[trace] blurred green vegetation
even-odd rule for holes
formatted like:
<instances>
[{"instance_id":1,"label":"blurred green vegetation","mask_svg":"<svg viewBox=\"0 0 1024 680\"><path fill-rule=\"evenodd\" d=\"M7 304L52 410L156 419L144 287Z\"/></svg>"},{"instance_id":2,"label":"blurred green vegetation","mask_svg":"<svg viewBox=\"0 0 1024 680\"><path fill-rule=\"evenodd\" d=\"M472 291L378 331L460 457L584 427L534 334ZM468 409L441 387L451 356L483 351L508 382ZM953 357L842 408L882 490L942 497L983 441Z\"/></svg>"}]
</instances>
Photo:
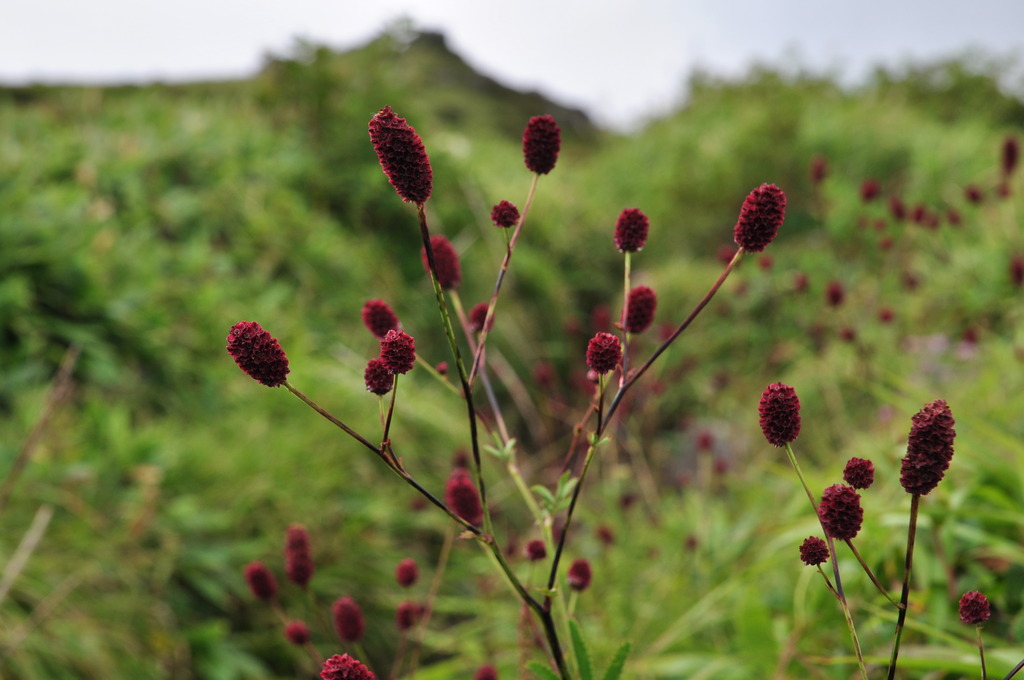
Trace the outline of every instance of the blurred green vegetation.
<instances>
[{"instance_id":1,"label":"blurred green vegetation","mask_svg":"<svg viewBox=\"0 0 1024 680\"><path fill-rule=\"evenodd\" d=\"M789 199L786 225L766 254L748 257L713 302L632 395L614 439L589 479L570 553L594 561L595 585L578 599L577 613L600 668L625 638L635 642L627 678L851 677L850 646L839 609L795 550L815 525L786 460L759 436L755 408L762 388L775 380L796 386L803 405L803 432L796 446L814 485L829 486L852 454L875 460L879 483L864 494L866 520L859 547L887 585L899 580L908 500L896 481L910 416L926 401L944 397L958 419L957 451L949 479L925 500L904 660L907 677L959 677L977 672L970 632L955 619L956 598L969 588L986 591L997 613L986 629L990 668L1001 674L1021 658L1024 502L1022 289L1010 279L1010 257L1024 254L1020 170L1000 198L999 145L1024 129L1024 103L1006 89L1007 64L976 57L877 72L864 86L845 90L826 76L756 66L740 80L694 75L685 107L627 137L595 129L584 114L505 87L472 71L435 36L401 27L346 55L302 43L249 82L113 88L0 88L0 475L6 475L45 407L51 377L70 346L81 348L70 397L58 404L0 516L0 568L10 572L19 543L42 505L55 513L0 604L0 676L23 678L258 678L312 676L310 660L285 642L273 613L251 599L241 576L245 563L261 558L280 575L283 529L295 521L311 529L317 565L312 591L323 609L341 594L355 594L368 616L368 658L384 678L395 650L393 565L414 556L429 581L447 528L371 457L281 390L265 389L240 374L222 348L228 328L238 320L258 320L281 341L292 362L291 382L373 440L379 413L360 376L378 346L358 320L364 300L387 299L431 364L450 359L421 262L415 214L390 190L367 138L366 123L387 103L422 133L435 173L430 222L460 249L464 273L460 295L466 309L489 296L504 244L487 217L498 199L522 204L531 178L521 163L520 135L528 117L551 112L563 127L563 151L555 171L543 178L504 291L489 360L530 480L552 484L586 403L582 356L596 318L621 306L621 264L610 234L622 208L639 207L652 218L649 247L633 258L634 279L659 291L658 324L677 324L716 278L743 196L764 181L782 186ZM457 540L426 636L421 679L465 676L487 661L512 678L520 662L519 605L468 542ZM403 379L393 438L412 472L438 494L467 433L461 402L422 370ZM865 651L884 667L894 618L849 559L843 563ZM537 535L493 460L487 467L502 540L519 545ZM891 217L890 195L939 217L935 227ZM284 588L288 615L317 620L301 593ZM833 280L846 288L843 305L828 306L824 289ZM816 187L808 176L815 155L827 160L827 177ZM881 183L881 198L864 203L859 188L868 177ZM640 358L658 344L654 329L630 348ZM533 375L542 361L553 368L553 382L540 390ZM315 625L315 640L326 654L342 649ZM699 452L695 441L706 431L714 440L710 452ZM594 535L601 524L616 537L609 547ZM965 200L968 184L982 189L982 203Z\"/></svg>"}]
</instances>

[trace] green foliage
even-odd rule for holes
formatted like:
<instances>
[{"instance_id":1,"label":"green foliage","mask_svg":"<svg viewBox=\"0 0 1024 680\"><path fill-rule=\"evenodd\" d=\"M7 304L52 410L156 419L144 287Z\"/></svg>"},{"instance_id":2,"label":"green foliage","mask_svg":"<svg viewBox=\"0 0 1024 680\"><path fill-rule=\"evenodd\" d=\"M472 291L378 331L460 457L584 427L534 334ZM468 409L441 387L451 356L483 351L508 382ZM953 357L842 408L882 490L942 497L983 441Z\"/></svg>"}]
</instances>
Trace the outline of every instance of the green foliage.
<instances>
[{"instance_id":1,"label":"green foliage","mask_svg":"<svg viewBox=\"0 0 1024 680\"><path fill-rule=\"evenodd\" d=\"M522 544L537 533L502 468L512 453L550 514L565 507L576 479L560 467L585 407L583 352L595 307L621 304L621 262L610 241L621 208L640 207L652 218L651 246L633 258L634 278L659 291L658 323L677 324L722 269L717 259L745 194L765 180L783 186L790 200L785 229L763 257L748 257L705 313L653 367L596 457L568 548L594 565L594 584L578 598L571 644L605 678L849 677L855 670L840 612L814 572L798 564L795 547L817 529L784 459L762 441L755 420L756 399L767 382L786 381L800 393L805 427L796 447L813 486L833 484L850 455L873 458L880 482L865 494L866 522L858 546L885 584L899 579L908 500L895 481L911 414L931 398L947 398L958 421L957 453L948 479L924 501L903 669L953 678L975 671L971 634L956 621L954 598L968 588L986 591L998 612L985 630L991 667L1011 668L1024 626L1024 430L1020 290L1009 277L1010 256L1024 252L1020 174L1008 199L997 199L999 143L1024 127L1020 99L999 86L1003 67L970 59L880 73L861 89L845 90L824 77L759 68L734 81L695 75L686 107L626 138L593 129L582 114L507 89L473 72L432 35L415 37L399 28L347 55L301 43L251 82L133 88L24 88L0 90L0 411L0 474L5 474L44 407L46 385L69 345L83 349L72 398L59 406L0 520L0 564L7 565L41 504L55 508L54 518L0 606L0 675L7 677L289 677L313 675L313 663L285 642L273 612L251 600L241 576L245 563L260 558L281 575L281 536L292 521L310 529L318 569L309 596L280 580L286 614L308 620L321 651L340 648L332 633L313 622L340 594L356 594L368 618L366 649L374 669L388 669L395 653L393 564L409 556L431 573L445 542L446 523L436 513L410 510L412 496L373 459L280 390L264 389L237 371L221 347L228 328L240 319L257 319L281 340L291 360L292 381L359 432L377 433L379 409L360 381L377 344L358 322L363 301L381 296L394 306L427 362L450 360L421 264L415 217L385 182L365 133L370 115L389 103L422 133L436 174L430 221L462 254L466 305L488 298L505 245L486 216L499 199L521 202L529 181L518 140L528 116L552 112L566 133L559 165L542 181L503 293L489 358L514 445L485 461L498 541ZM492 659L507 677L526 664L538 678L555 678L538 651L523 653L517 603L479 554L456 539L425 638L419 677L454 677ZM454 451L466 444L464 412L456 391L418 370L403 380L391 440L403 443L404 463L430 490L441 494ZM865 649L871 659L886 658L894 619L846 554L840 555ZM857 190L867 176L880 180L885 193L961 221L934 229L891 218L883 202L862 203ZM546 572L516 557L512 565L533 588L544 588ZM828 159L829 177L814 188L806 171L816 153ZM824 288L834 278L847 288L842 306L826 305ZM656 331L634 339L630 355L640 358L657 346ZM967 183L983 187L983 204L963 200ZM541 361L552 371L542 389L533 375ZM710 452L694 444L702 430L715 436ZM602 525L615 537L611 546L594 533Z\"/></svg>"}]
</instances>

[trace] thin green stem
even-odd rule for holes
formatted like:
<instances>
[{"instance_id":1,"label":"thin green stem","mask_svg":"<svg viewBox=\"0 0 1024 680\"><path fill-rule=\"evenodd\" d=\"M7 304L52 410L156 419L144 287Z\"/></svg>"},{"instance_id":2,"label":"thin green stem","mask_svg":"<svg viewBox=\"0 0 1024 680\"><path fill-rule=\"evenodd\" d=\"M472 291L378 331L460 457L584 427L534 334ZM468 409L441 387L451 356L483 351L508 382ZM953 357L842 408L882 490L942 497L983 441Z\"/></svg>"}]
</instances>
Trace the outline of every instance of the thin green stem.
<instances>
[{"instance_id":1,"label":"thin green stem","mask_svg":"<svg viewBox=\"0 0 1024 680\"><path fill-rule=\"evenodd\" d=\"M286 381L282 384L289 392L330 422L367 448L390 465L390 463L380 448L349 427L317 404L304 394Z\"/></svg>"},{"instance_id":2,"label":"thin green stem","mask_svg":"<svg viewBox=\"0 0 1024 680\"><path fill-rule=\"evenodd\" d=\"M417 213L421 230L421 235L441 320L458 373L467 409L474 465L473 470L483 509L484 529L487 534L492 534L491 520L481 460L476 414L469 377L456 338L444 294L437 275L437 271L424 204L417 204Z\"/></svg>"},{"instance_id":3,"label":"thin green stem","mask_svg":"<svg viewBox=\"0 0 1024 680\"><path fill-rule=\"evenodd\" d=\"M833 539L828 533L820 519L819 505L809 488L791 445L788 441L785 445L787 455L810 502L814 513L818 520L826 539L832 562L832 568L835 581L834 593L839 601L849 630L862 680L867 680L867 673L859 638L843 588L839 569L838 558Z\"/></svg>"},{"instance_id":4,"label":"thin green stem","mask_svg":"<svg viewBox=\"0 0 1024 680\"><path fill-rule=\"evenodd\" d=\"M1022 660L1005 676L1004 680L1010 680L1020 671L1024 668L1024 660Z\"/></svg>"},{"instance_id":5,"label":"thin green stem","mask_svg":"<svg viewBox=\"0 0 1024 680\"><path fill-rule=\"evenodd\" d=\"M396 373L393 377L392 387L389 405L386 415L382 437L382 449L386 449L389 439L390 429L392 421L396 399L399 380L399 377Z\"/></svg>"},{"instance_id":6,"label":"thin green stem","mask_svg":"<svg viewBox=\"0 0 1024 680\"><path fill-rule=\"evenodd\" d=\"M486 361L482 359L481 369L479 373L486 397L489 404L503 444L507 444L510 438L496 395L486 369ZM458 292L453 289L450 296L465 337L471 352L475 354L476 344Z\"/></svg>"},{"instance_id":7,"label":"thin green stem","mask_svg":"<svg viewBox=\"0 0 1024 680\"><path fill-rule=\"evenodd\" d=\"M559 638L549 611L530 595L511 569L493 537L493 530L482 469L477 424L477 416L473 400L470 376L462 359L443 292L438 279L436 265L424 205L416 204L422 238L441 319L458 372L467 408L476 480L483 510L484 524L483 536L479 530L455 515L442 504L439 505L451 516L470 528L488 547L509 582L526 604L531 607L542 621L552 654L563 680L571 680ZM536 187L535 177L524 213L510 244L488 312L474 359L475 371L492 317L500 283L514 244L517 238ZM408 475L400 473L409 481Z\"/></svg>"},{"instance_id":8,"label":"thin green stem","mask_svg":"<svg viewBox=\"0 0 1024 680\"><path fill-rule=\"evenodd\" d=\"M906 618L915 541L920 501L920 494L912 494L904 572L900 602L901 606L898 613L893 645L887 676L888 680L894 680L902 634Z\"/></svg>"},{"instance_id":9,"label":"thin green stem","mask_svg":"<svg viewBox=\"0 0 1024 680\"><path fill-rule=\"evenodd\" d=\"M852 542L852 539L845 539L846 543L871 581L882 595L884 595L892 604L898 608L901 606L899 602L893 598L879 581L875 575Z\"/></svg>"},{"instance_id":10,"label":"thin green stem","mask_svg":"<svg viewBox=\"0 0 1024 680\"><path fill-rule=\"evenodd\" d=\"M500 291L511 260L512 254L519 238L534 198L540 175L534 174L525 204L519 220L512 235L507 244L505 255L502 262L489 303L484 325L481 330L477 347L474 356L468 382L471 386L480 368L480 363L490 328L493 326L493 320Z\"/></svg>"},{"instance_id":11,"label":"thin green stem","mask_svg":"<svg viewBox=\"0 0 1024 680\"><path fill-rule=\"evenodd\" d=\"M987 680L987 674L985 657L980 625L976 625L976 634L980 657L981 673L981 680Z\"/></svg>"},{"instance_id":12,"label":"thin green stem","mask_svg":"<svg viewBox=\"0 0 1024 680\"><path fill-rule=\"evenodd\" d=\"M620 388L624 383L628 374L629 356L629 345L630 335L626 328L626 323L628 316L629 297L631 282L631 258L632 252L626 251L624 254L624 293L622 310L620 317L619 326L624 332L622 367L619 384Z\"/></svg>"},{"instance_id":13,"label":"thin green stem","mask_svg":"<svg viewBox=\"0 0 1024 680\"><path fill-rule=\"evenodd\" d=\"M690 313L676 329L633 374L627 377L614 396L604 417L599 424L599 431L603 432L607 421L611 418L619 406L625 394L650 367L660 355L664 353L682 332L690 325L718 291L731 272L740 262L745 251L740 248L709 290Z\"/></svg>"}]
</instances>

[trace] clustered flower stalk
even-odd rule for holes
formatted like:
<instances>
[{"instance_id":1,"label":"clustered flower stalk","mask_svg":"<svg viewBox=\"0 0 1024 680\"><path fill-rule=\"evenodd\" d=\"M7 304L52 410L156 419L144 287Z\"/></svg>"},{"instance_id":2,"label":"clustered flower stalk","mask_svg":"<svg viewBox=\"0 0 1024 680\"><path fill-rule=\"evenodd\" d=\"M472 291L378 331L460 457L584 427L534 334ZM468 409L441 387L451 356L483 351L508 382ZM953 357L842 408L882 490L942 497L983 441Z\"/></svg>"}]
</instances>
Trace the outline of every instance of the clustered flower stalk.
<instances>
[{"instance_id":1,"label":"clustered flower stalk","mask_svg":"<svg viewBox=\"0 0 1024 680\"><path fill-rule=\"evenodd\" d=\"M826 488L819 503L815 501L797 461L791 445L800 433L800 404L794 388L776 382L766 387L759 404L760 425L768 442L777 447L784 447L813 508L828 542L826 551L824 542L816 537L808 537L800 547L801 561L819 568L831 555L835 586L825 577L827 587L840 601L852 637L862 679L868 677L849 607L842 587L833 539L839 539L846 543L874 585L897 608L897 619L887 673L889 680L895 677L900 646L907 615L917 524L922 496L934 490L943 477L952 459L955 421L946 401L938 400L926 404L912 419L906 454L902 461L900 483L911 496L910 514L900 600L896 601L879 582L852 542L860 530L864 515L856 489L866 489L873 484L875 469L871 461L855 457L848 460L843 472L844 483ZM961 617L965 623L979 624L988 618L988 602L981 593L970 592L960 601ZM984 653L979 632L978 641L984 679Z\"/></svg>"},{"instance_id":2,"label":"clustered flower stalk","mask_svg":"<svg viewBox=\"0 0 1024 680\"><path fill-rule=\"evenodd\" d=\"M631 256L645 245L650 221L637 209L624 210L616 227L615 246L624 253L623 307L618 326L625 338L607 332L596 335L587 347L586 362L599 383L586 418L596 416L582 467L574 485L556 546L548 513L540 508L515 465L513 444L505 428L484 368L485 348L506 274L535 196L539 178L554 169L561 146L560 128L550 116L532 117L523 134L524 163L534 175L521 213L507 200L495 205L490 218L505 233L512 228L489 302L479 304L467 318L456 290L460 277L458 256L445 237L430 234L426 204L432 192L432 170L421 138L407 122L386 106L369 122L369 134L385 175L403 201L414 204L420 228L424 266L430 275L438 311L450 349L467 412L472 458L471 471L456 470L448 480L443 501L426 490L405 470L389 436L397 398L398 378L416 365L415 340L403 331L396 315L383 300L370 300L361 311L364 324L381 342L380 356L368 362L364 375L367 390L379 397L382 425L381 444L375 444L326 411L288 382L289 363L277 340L255 322L240 322L230 330L227 349L242 370L266 386L281 386L380 458L390 469L479 541L524 604L541 622L553 662L563 680L573 678L573 669L562 648L577 595L591 584L590 564L578 559L569 569L565 579L572 598L568 606L558 583L559 567L583 482L610 421L628 391L702 311L746 252L761 252L774 238L784 219L785 195L775 185L763 184L745 199L733 234L739 248L702 300L638 368L632 370L628 363L630 337L645 331L653 321L656 304L655 292L646 286L631 288ZM493 535L487 491L481 463L478 418L472 389L479 374L498 423L507 469L538 522L553 553L543 602L530 593L512 570ZM357 644L362 632L351 601L341 598L334 606L335 625L341 638ZM363 678L355 660L336 656L325 662L322 678ZM473 360L468 364L464 361L450 316L446 291L466 334ZM288 555L297 583L303 579L302 542L298 533ZM617 389L605 409L605 389L617 372ZM382 397L390 392L390 402L385 414ZM292 628L295 639L304 637L298 626ZM403 621L414 615L411 609L405 611Z\"/></svg>"}]
</instances>

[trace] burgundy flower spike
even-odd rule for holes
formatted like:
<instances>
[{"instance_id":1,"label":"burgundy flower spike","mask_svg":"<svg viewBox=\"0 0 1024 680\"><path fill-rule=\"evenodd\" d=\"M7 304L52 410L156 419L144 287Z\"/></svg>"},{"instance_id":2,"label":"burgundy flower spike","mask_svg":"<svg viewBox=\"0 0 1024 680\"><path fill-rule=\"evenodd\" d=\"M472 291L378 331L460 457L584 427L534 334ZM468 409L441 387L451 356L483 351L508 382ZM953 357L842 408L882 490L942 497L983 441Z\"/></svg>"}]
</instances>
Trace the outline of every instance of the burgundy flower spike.
<instances>
[{"instance_id":1,"label":"burgundy flower spike","mask_svg":"<svg viewBox=\"0 0 1024 680\"><path fill-rule=\"evenodd\" d=\"M369 331L377 338L383 338L389 330L400 328L400 322L395 312L385 301L378 299L372 299L365 303L361 312L362 321Z\"/></svg>"},{"instance_id":2,"label":"burgundy flower spike","mask_svg":"<svg viewBox=\"0 0 1024 680\"><path fill-rule=\"evenodd\" d=\"M544 115L531 118L523 134L523 148L525 164L530 171L539 174L547 174L553 169L556 163L560 149L560 128L551 115Z\"/></svg>"},{"instance_id":3,"label":"burgundy flower spike","mask_svg":"<svg viewBox=\"0 0 1024 680\"><path fill-rule=\"evenodd\" d=\"M311 579L315 570L307 529L303 525L293 524L286 529L285 550L285 567L286 575L289 581L305 589Z\"/></svg>"},{"instance_id":4,"label":"burgundy flower spike","mask_svg":"<svg viewBox=\"0 0 1024 680\"><path fill-rule=\"evenodd\" d=\"M804 540L799 549L801 561L808 566L817 566L825 563L829 556L829 551L826 542L820 538L813 536Z\"/></svg>"},{"instance_id":5,"label":"burgundy flower spike","mask_svg":"<svg viewBox=\"0 0 1024 680\"><path fill-rule=\"evenodd\" d=\"M784 220L786 204L786 196L780 188L772 184L763 184L748 195L743 203L737 223L734 229L734 240L745 252L762 252L776 236Z\"/></svg>"},{"instance_id":6,"label":"burgundy flower spike","mask_svg":"<svg viewBox=\"0 0 1024 680\"><path fill-rule=\"evenodd\" d=\"M941 399L925 405L912 419L912 425L908 438L907 453L902 461L900 483L909 494L926 495L935 488L948 468L953 454L953 444L956 433L954 427L955 421L947 403Z\"/></svg>"},{"instance_id":7,"label":"burgundy flower spike","mask_svg":"<svg viewBox=\"0 0 1024 680\"><path fill-rule=\"evenodd\" d=\"M376 680L376 676L363 664L347 654L342 655L335 655L329 658L324 663L320 674L321 680Z\"/></svg>"},{"instance_id":8,"label":"burgundy flower spike","mask_svg":"<svg viewBox=\"0 0 1024 680\"><path fill-rule=\"evenodd\" d=\"M415 342L413 337L400 330L390 330L380 342L380 358L385 369L392 374L405 374L415 366Z\"/></svg>"},{"instance_id":9,"label":"burgundy flower spike","mask_svg":"<svg viewBox=\"0 0 1024 680\"><path fill-rule=\"evenodd\" d=\"M243 321L234 325L227 336L227 350L240 368L251 377L266 386L275 387L284 384L289 370L287 358L278 341L274 338L256 322Z\"/></svg>"},{"instance_id":10,"label":"burgundy flower spike","mask_svg":"<svg viewBox=\"0 0 1024 680\"><path fill-rule=\"evenodd\" d=\"M971 625L981 624L989 619L991 615L989 602L985 595L977 591L969 591L964 594L959 602L959 614L962 622Z\"/></svg>"},{"instance_id":11,"label":"burgundy flower spike","mask_svg":"<svg viewBox=\"0 0 1024 680\"><path fill-rule=\"evenodd\" d=\"M428 157L420 137L404 118L398 117L389 106L385 106L369 122L369 134L383 170L389 181L403 200L421 205L427 201L430 196L432 188L432 171Z\"/></svg>"},{"instance_id":12,"label":"burgundy flower spike","mask_svg":"<svg viewBox=\"0 0 1024 680\"><path fill-rule=\"evenodd\" d=\"M457 289L461 281L461 268L458 254L454 247L448 239L441 235L435 235L430 238L431 249L433 253L438 281L443 290ZM430 271L426 248L421 247L421 257L425 269L429 275Z\"/></svg>"},{"instance_id":13,"label":"burgundy flower spike","mask_svg":"<svg viewBox=\"0 0 1024 680\"><path fill-rule=\"evenodd\" d=\"M260 561L254 561L247 565L244 571L246 581L251 591L256 598L265 601L270 601L274 599L277 593L278 585L273 573Z\"/></svg>"},{"instance_id":14,"label":"burgundy flower spike","mask_svg":"<svg viewBox=\"0 0 1024 680\"><path fill-rule=\"evenodd\" d=\"M483 518L483 511L478 491L470 476L464 469L456 468L452 473L447 482L445 492L445 503L455 514L471 524L477 526L481 525Z\"/></svg>"},{"instance_id":15,"label":"burgundy flower spike","mask_svg":"<svg viewBox=\"0 0 1024 680\"><path fill-rule=\"evenodd\" d=\"M600 374L605 374L614 369L622 360L622 350L619 338L609 333L599 331L589 342L586 354L586 362L589 368Z\"/></svg>"},{"instance_id":16,"label":"burgundy flower spike","mask_svg":"<svg viewBox=\"0 0 1024 680\"><path fill-rule=\"evenodd\" d=\"M762 394L759 405L760 425L765 437L772 445L780 447L792 442L798 437L800 430L800 404L794 388L780 383L769 384Z\"/></svg>"},{"instance_id":17,"label":"burgundy flower spike","mask_svg":"<svg viewBox=\"0 0 1024 680\"><path fill-rule=\"evenodd\" d=\"M577 591L582 591L588 588L592 579L592 572L590 563L584 559L576 559L569 568L567 579L571 589Z\"/></svg>"},{"instance_id":18,"label":"burgundy flower spike","mask_svg":"<svg viewBox=\"0 0 1024 680\"><path fill-rule=\"evenodd\" d=\"M646 286L638 286L630 291L627 303L626 314L624 329L631 334L641 333L648 329L653 321L657 304L657 297L654 291Z\"/></svg>"},{"instance_id":19,"label":"burgundy flower spike","mask_svg":"<svg viewBox=\"0 0 1024 680\"><path fill-rule=\"evenodd\" d=\"M843 475L846 482L855 489L867 489L873 484L875 471L873 463L869 460L856 457L851 457L845 466Z\"/></svg>"},{"instance_id":20,"label":"burgundy flower spike","mask_svg":"<svg viewBox=\"0 0 1024 680\"><path fill-rule=\"evenodd\" d=\"M351 596L344 596L335 601L332 607L333 618L336 631L341 640L347 642L358 642L363 638L365 631L365 621L361 608Z\"/></svg>"},{"instance_id":21,"label":"burgundy flower spike","mask_svg":"<svg viewBox=\"0 0 1024 680\"><path fill-rule=\"evenodd\" d=\"M860 530L863 519L863 510L860 505L860 495L852 488L845 485L837 484L825 489L819 508L820 519L827 535L839 540L846 540L854 538Z\"/></svg>"},{"instance_id":22,"label":"burgundy flower spike","mask_svg":"<svg viewBox=\"0 0 1024 680\"><path fill-rule=\"evenodd\" d=\"M364 381L368 392L380 396L389 393L394 384L394 379L393 375L387 368L383 359L377 357L369 360L364 373Z\"/></svg>"},{"instance_id":23,"label":"burgundy flower spike","mask_svg":"<svg viewBox=\"0 0 1024 680\"><path fill-rule=\"evenodd\" d=\"M619 252L638 252L645 246L649 230L649 219L641 210L634 208L627 208L622 211L617 220L614 235L614 242Z\"/></svg>"},{"instance_id":24,"label":"burgundy flower spike","mask_svg":"<svg viewBox=\"0 0 1024 680\"><path fill-rule=\"evenodd\" d=\"M509 228L515 225L519 220L520 214L516 206L508 201L502 200L492 208L491 219L495 226L503 228Z\"/></svg>"},{"instance_id":25,"label":"burgundy flower spike","mask_svg":"<svg viewBox=\"0 0 1024 680\"><path fill-rule=\"evenodd\" d=\"M409 587L416 583L419 574L417 562L409 557L400 561L396 567L395 577L398 584L403 587Z\"/></svg>"}]
</instances>

